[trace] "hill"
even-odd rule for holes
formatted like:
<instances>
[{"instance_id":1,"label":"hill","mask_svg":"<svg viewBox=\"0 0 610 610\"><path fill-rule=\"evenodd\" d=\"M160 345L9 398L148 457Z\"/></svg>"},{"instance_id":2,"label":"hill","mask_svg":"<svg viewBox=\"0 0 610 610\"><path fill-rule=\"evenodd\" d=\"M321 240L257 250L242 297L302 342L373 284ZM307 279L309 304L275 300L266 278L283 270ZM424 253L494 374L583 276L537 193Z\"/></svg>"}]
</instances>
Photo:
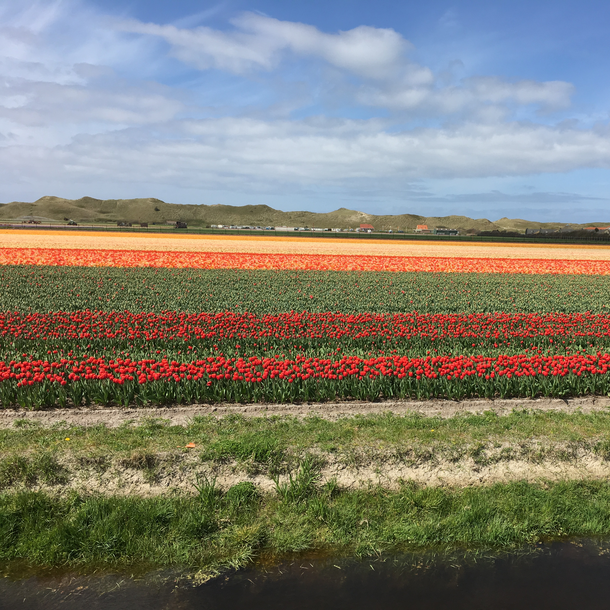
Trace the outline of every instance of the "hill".
<instances>
[{"instance_id":1,"label":"hill","mask_svg":"<svg viewBox=\"0 0 610 610\"><path fill-rule=\"evenodd\" d=\"M374 215L342 208L326 213L317 213L304 211L286 212L276 210L266 205L231 206L227 205L193 205L168 203L155 198L121 199L102 200L89 197L72 200L46 195L34 202L13 202L0 205L0 222L19 221L27 217L33 217L43 222L50 221L63 222L66 217L80 223L114 223L121 221L136 223L164 224L168 221L183 221L194 227L213 224L267 226L301 226L325 228L356 228L365 223L371 224L378 230L412 230L419 224L425 224L432 228L440 226L457 229L464 233L469 230L480 231L515 231L524 232L526 228L559 229L564 223L542 223L518 219L503 218L494 222L484 218L474 219L464 216L427 217L413 214L389 215ZM573 227L589 226L590 223ZM604 226L610 223L599 223Z\"/></svg>"}]
</instances>

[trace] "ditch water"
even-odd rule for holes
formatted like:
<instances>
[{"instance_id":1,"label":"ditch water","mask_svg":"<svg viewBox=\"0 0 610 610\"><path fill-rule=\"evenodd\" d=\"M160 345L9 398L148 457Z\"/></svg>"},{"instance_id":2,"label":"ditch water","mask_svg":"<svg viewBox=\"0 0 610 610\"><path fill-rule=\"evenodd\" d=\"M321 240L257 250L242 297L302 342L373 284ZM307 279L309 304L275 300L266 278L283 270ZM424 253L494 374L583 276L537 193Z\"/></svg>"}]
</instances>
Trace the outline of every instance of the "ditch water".
<instances>
[{"instance_id":1,"label":"ditch water","mask_svg":"<svg viewBox=\"0 0 610 610\"><path fill-rule=\"evenodd\" d=\"M529 608L540 610L593 610L610 608L610 546L588 540L541 545L535 551L497 557L455 558L424 556L398 556L370 561L340 560L303 560L272 567L258 567L226 575L198 586L190 586L165 576L137 578L112 574L82 576L71 574L8 575L0 579L0 609L89 610L240 610L342 610L441 610L506 610Z\"/></svg>"}]
</instances>

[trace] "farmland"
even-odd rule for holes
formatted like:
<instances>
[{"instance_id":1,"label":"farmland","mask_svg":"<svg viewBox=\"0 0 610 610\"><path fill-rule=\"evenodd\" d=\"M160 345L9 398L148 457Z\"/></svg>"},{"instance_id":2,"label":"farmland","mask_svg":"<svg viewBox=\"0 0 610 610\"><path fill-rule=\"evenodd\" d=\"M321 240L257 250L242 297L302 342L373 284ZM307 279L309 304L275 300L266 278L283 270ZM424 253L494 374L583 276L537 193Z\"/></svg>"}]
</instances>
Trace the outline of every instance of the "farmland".
<instances>
[{"instance_id":1,"label":"farmland","mask_svg":"<svg viewBox=\"0 0 610 610\"><path fill-rule=\"evenodd\" d=\"M15 258L10 255L12 250L42 249L47 250L83 250L136 251L141 252L273 254L290 255L343 255L389 257L407 257L485 259L513 259L578 260L597 261L610 260L610 246L588 244L574 245L506 243L472 243L431 240L422 244L414 241L391 241L376 239L346 239L294 236L278 234L271 237L252 234L238 235L208 235L153 233L131 233L127 234L93 233L77 230L67 231L23 230L0 230L0 240L3 246L2 250L8 264ZM34 257L30 263L37 264Z\"/></svg>"},{"instance_id":2,"label":"farmland","mask_svg":"<svg viewBox=\"0 0 610 610\"><path fill-rule=\"evenodd\" d=\"M212 571L245 563L255 556L331 548L347 553L375 553L399 547L509 546L558 535L603 535L610 532L606 479L610 474L610 421L602 399L610 394L610 252L602 248L537 248L507 247L501 256L489 247L434 245L416 253L394 245L368 243L349 255L334 245L298 241L137 238L128 243L103 236L59 243L51 236L35 235L45 243L4 243L0 251L0 403L3 409L20 409L24 417L0 432L0 510L7 528L0 558L13 559L30 554L40 564L108 565L185 563ZM50 429L25 416L33 411L97 409L174 409L181 405L215 405L328 403L330 410L348 401L378 402L508 400L550 398L599 400L602 406L587 413L541 413L519 410L504 416L488 414L432 418L421 415L362 415L330 421L322 417L196 417L184 426L144 417L116 428L63 423L61 414ZM70 522L94 523L91 540L69 541ZM148 531L150 546L128 543L136 531ZM125 513L139 515L131 530L119 525ZM468 506L477 506L476 517L454 520ZM115 551L102 548L106 535L120 543ZM37 527L38 520L55 523L47 533ZM74 503L57 491L76 493ZM205 553L195 540L209 542Z\"/></svg>"},{"instance_id":3,"label":"farmland","mask_svg":"<svg viewBox=\"0 0 610 610\"><path fill-rule=\"evenodd\" d=\"M36 248L5 248L0 251L4 291L0 299L0 352L1 404L35 408L89 404L173 404L197 402L300 402L345 399L472 398L605 395L610 391L606 350L610 333L610 281L606 250L593 250L601 260L504 258L471 258L460 256L463 246L454 247L446 257L408 256L383 255L287 254L269 251L293 245L291 241L245 240L246 245L266 252L205 252ZM217 244L216 250L226 249L225 241L203 240ZM556 249L540 250L548 257Z\"/></svg>"}]
</instances>

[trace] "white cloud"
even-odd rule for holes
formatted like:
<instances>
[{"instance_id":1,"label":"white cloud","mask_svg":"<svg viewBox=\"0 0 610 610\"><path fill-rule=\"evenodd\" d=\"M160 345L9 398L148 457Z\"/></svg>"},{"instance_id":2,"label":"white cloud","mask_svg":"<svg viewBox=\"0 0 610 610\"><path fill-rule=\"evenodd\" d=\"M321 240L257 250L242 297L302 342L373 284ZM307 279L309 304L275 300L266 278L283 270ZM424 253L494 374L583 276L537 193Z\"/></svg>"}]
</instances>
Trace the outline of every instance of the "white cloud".
<instances>
[{"instance_id":1,"label":"white cloud","mask_svg":"<svg viewBox=\"0 0 610 610\"><path fill-rule=\"evenodd\" d=\"M297 188L315 186L347 186L355 181L372 186L386 180L396 185L416 179L435 178L474 178L564 172L584 167L610 167L610 141L604 132L569 130L528 124L488 125L467 124L451 129L424 129L391 134L380 130L377 121L328 121L324 126L308 121L289 121L269 122L246 119L225 118L215 120L174 122L165 124L155 136L138 129L75 138L70 144L52 149L36 149L34 155L29 147L6 146L0 152L2 172L11 172L27 166L29 175L39 180L51 175L86 183L109 180L119 183L171 184L200 189L248 190Z\"/></svg>"},{"instance_id":2,"label":"white cloud","mask_svg":"<svg viewBox=\"0 0 610 610\"><path fill-rule=\"evenodd\" d=\"M5 78L0 87L0 116L14 123L22 125L47 125L59 123L70 123L75 124L86 123L132 125L144 124L170 120L184 108L184 103L172 97L172 92L159 85L145 84L135 87L116 78L110 79L110 83L106 82L103 87L90 82L85 85L69 85L12 78Z\"/></svg>"},{"instance_id":3,"label":"white cloud","mask_svg":"<svg viewBox=\"0 0 610 610\"><path fill-rule=\"evenodd\" d=\"M26 4L9 0L0 6L0 19L3 25L0 29L0 137L0 145L19 144L50 146L67 143L77 133L92 133L129 126L170 120L184 109L184 94L158 84L136 79L133 83L116 75L112 65L122 67L141 57L147 43L131 40L109 27L107 18L82 2L67 0Z\"/></svg>"},{"instance_id":4,"label":"white cloud","mask_svg":"<svg viewBox=\"0 0 610 610\"><path fill-rule=\"evenodd\" d=\"M221 31L205 26L189 29L179 28L173 25L160 25L132 20L120 22L116 28L124 31L161 37L171 45L171 55L200 69L216 68L240 74L256 69L272 70L278 64L287 50L300 56L321 58L336 67L361 75L374 78L386 77L398 67L411 45L403 37L393 30L362 26L335 34L324 33L313 26L301 23L282 21L253 13L244 13L232 21L237 29L232 31Z\"/></svg>"},{"instance_id":5,"label":"white cloud","mask_svg":"<svg viewBox=\"0 0 610 610\"><path fill-rule=\"evenodd\" d=\"M0 74L25 77L61 83L72 82L84 82L74 72L74 66L85 64L130 69L137 66L142 74L148 73L146 63L152 45L149 41L131 39L111 27L109 17L81 0L56 0L52 2L19 0L3 0L0 7Z\"/></svg>"},{"instance_id":6,"label":"white cloud","mask_svg":"<svg viewBox=\"0 0 610 610\"><path fill-rule=\"evenodd\" d=\"M387 188L399 193L415 180L469 180L568 172L582 168L610 168L610 140L606 127L581 128L592 120L570 121L567 112L574 87L563 81L506 80L495 76L468 76L436 73L408 58L410 43L394 30L364 26L328 34L313 26L250 13L238 15L229 30L123 21L118 25L80 0L35 3L20 9L16 0L7 0L0 8L0 181L15 191L23 185L37 184L41 195L49 192L49 185L81 185L84 193L108 192L108 185L116 185L115 197L145 186L148 193L188 190L192 192L290 193L324 188L371 194ZM184 81L174 84L176 62L166 62L167 46L158 42L165 39L173 56L201 71L213 68L230 74L199 73L184 65ZM555 125L537 115L536 111L563 111ZM366 121L337 118L347 106L351 116L377 116ZM216 86L216 107L209 111L205 95ZM310 115L314 107L316 116L301 120L289 117ZM276 109L283 105L291 106L281 117ZM516 122L515 116L529 116L530 122ZM174 72L161 84L170 64ZM322 61L329 69L318 70Z\"/></svg>"},{"instance_id":7,"label":"white cloud","mask_svg":"<svg viewBox=\"0 0 610 610\"><path fill-rule=\"evenodd\" d=\"M457 14L456 10L452 8L445 11L439 20L438 24L441 29L448 30L454 30L460 27L460 25Z\"/></svg>"},{"instance_id":8,"label":"white cloud","mask_svg":"<svg viewBox=\"0 0 610 610\"><path fill-rule=\"evenodd\" d=\"M361 77L364 81L354 96L358 103L369 106L401 110L422 110L428 114L434 113L449 114L466 111L474 111L486 104L527 106L536 105L547 111L562 109L569 106L573 88L571 84L560 81L539 82L530 80L510 82L494 76L467 77L457 84L446 84L446 74L435 75L430 68L410 62L406 54L413 46L394 30L363 26L333 34L325 33L310 25L279 20L249 12L231 20L236 29L223 31L205 26L188 29L169 25L160 25L133 20L121 22L117 27L124 31L159 37L170 44L172 56L201 70L213 68L239 74L247 74L257 70L276 70L289 51L300 58L319 58L336 68Z\"/></svg>"},{"instance_id":9,"label":"white cloud","mask_svg":"<svg viewBox=\"0 0 610 610\"><path fill-rule=\"evenodd\" d=\"M327 34L310 25L299 23L283 21L246 12L233 21L236 25L261 37L277 41L297 54L305 56L321 57L333 66L368 77L376 78L388 76L403 62L406 51L411 48L411 44L394 30L360 26L348 31L342 31L337 34Z\"/></svg>"},{"instance_id":10,"label":"white cloud","mask_svg":"<svg viewBox=\"0 0 610 610\"><path fill-rule=\"evenodd\" d=\"M129 20L121 23L116 28L123 31L156 36L163 38L172 46L171 52L172 56L201 70L214 68L239 74L257 68L272 69L277 63L278 43L274 40L266 40L259 37L241 32L230 34L204 26L191 29L180 29L173 25L160 25Z\"/></svg>"},{"instance_id":11,"label":"white cloud","mask_svg":"<svg viewBox=\"0 0 610 610\"><path fill-rule=\"evenodd\" d=\"M541 82L530 80L523 80L512 83L504 81L496 77L476 77L465 80L466 88L471 91L475 97L483 101L497 103L509 101L524 105L535 104L540 104L550 109L567 108L570 104L570 99L574 92L573 84L561 81L553 81Z\"/></svg>"},{"instance_id":12,"label":"white cloud","mask_svg":"<svg viewBox=\"0 0 610 610\"><path fill-rule=\"evenodd\" d=\"M366 84L359 91L357 95L360 102L366 105L403 110L415 110L422 109L428 114L444 115L470 110L478 110L485 105L503 105L524 106L535 105L546 111L555 111L569 107L574 88L570 83L559 81L540 82L529 80L509 82L496 77L474 77L465 79L458 85L440 87L432 80L422 79L421 83L414 84L401 82L388 84L384 86Z\"/></svg>"}]
</instances>

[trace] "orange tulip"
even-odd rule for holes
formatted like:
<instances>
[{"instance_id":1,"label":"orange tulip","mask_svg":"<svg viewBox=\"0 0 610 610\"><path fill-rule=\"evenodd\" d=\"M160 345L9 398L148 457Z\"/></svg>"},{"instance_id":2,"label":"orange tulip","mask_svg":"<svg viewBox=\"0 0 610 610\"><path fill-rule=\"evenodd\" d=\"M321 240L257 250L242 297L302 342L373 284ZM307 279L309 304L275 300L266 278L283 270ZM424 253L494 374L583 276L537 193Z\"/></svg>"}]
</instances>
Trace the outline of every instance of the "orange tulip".
<instances>
[{"instance_id":1,"label":"orange tulip","mask_svg":"<svg viewBox=\"0 0 610 610\"><path fill-rule=\"evenodd\" d=\"M0 248L0 265L36 265L102 267L148 267L155 268L240 269L350 271L423 272L490 273L596 275L610 275L610 261L590 260L439 257L375 256L366 255L284 254L196 252L116 250L12 248Z\"/></svg>"}]
</instances>

